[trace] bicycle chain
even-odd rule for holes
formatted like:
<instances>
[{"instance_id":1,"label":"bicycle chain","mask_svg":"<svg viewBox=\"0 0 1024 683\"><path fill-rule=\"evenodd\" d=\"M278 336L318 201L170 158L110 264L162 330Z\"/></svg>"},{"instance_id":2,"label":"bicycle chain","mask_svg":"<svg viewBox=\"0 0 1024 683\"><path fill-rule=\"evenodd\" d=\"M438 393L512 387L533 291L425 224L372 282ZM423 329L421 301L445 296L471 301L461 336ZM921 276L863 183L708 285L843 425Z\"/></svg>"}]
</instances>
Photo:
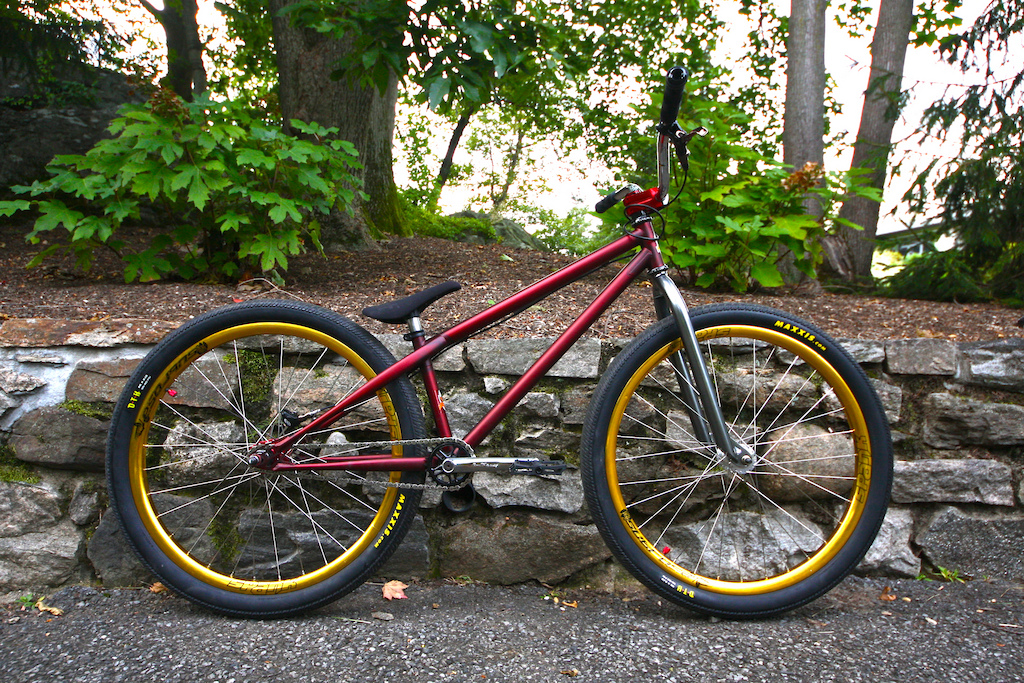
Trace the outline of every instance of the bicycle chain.
<instances>
[{"instance_id":1,"label":"bicycle chain","mask_svg":"<svg viewBox=\"0 0 1024 683\"><path fill-rule=\"evenodd\" d=\"M328 480L333 483L348 484L355 484L368 487L425 490L452 491L462 489L467 482L455 485L443 485L435 483L427 484L419 484L408 482L397 482L349 477L332 478ZM290 472L288 473L276 473L282 476L303 478L324 481L324 477L313 474Z\"/></svg>"}]
</instances>

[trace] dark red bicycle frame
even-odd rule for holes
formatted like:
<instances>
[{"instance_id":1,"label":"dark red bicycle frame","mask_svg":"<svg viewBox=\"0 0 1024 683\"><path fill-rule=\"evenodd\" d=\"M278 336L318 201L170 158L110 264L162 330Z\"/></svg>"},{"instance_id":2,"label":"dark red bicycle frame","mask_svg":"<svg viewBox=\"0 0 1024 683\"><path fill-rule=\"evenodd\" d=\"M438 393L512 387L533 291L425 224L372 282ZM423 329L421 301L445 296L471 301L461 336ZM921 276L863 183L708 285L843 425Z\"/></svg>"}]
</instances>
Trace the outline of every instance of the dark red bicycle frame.
<instances>
[{"instance_id":1,"label":"dark red bicycle frame","mask_svg":"<svg viewBox=\"0 0 1024 683\"><path fill-rule=\"evenodd\" d=\"M472 447L477 447L528 392L642 272L664 265L651 220L647 218L635 225L633 231L517 292L509 297L428 340L420 336L413 339L414 350L305 426L266 445L277 458L271 471L320 470L391 471L421 471L427 469L428 457L396 458L391 453L325 457L318 462L293 463L283 456L308 433L327 428L347 412L399 377L419 368L422 373L439 437L451 437L450 431L430 359L495 323L524 310L595 269L603 266L639 247L640 251L617 273L601 292L508 390L462 441Z\"/></svg>"}]
</instances>

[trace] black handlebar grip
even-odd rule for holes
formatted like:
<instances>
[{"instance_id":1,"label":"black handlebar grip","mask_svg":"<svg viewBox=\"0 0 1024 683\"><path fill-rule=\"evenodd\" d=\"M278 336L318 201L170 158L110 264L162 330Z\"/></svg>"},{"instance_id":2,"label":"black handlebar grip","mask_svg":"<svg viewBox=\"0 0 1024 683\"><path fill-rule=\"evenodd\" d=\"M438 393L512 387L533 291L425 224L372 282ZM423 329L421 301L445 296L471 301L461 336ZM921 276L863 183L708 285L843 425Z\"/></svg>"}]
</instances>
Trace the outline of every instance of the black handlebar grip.
<instances>
[{"instance_id":1,"label":"black handlebar grip","mask_svg":"<svg viewBox=\"0 0 1024 683\"><path fill-rule=\"evenodd\" d=\"M668 70L667 74L665 91L661 110L660 121L664 126L671 126L676 120L684 88L689 75L686 69L679 65Z\"/></svg>"},{"instance_id":2,"label":"black handlebar grip","mask_svg":"<svg viewBox=\"0 0 1024 683\"><path fill-rule=\"evenodd\" d=\"M600 199L595 206L596 213L603 213L617 204L619 201L616 196L616 191Z\"/></svg>"}]
</instances>

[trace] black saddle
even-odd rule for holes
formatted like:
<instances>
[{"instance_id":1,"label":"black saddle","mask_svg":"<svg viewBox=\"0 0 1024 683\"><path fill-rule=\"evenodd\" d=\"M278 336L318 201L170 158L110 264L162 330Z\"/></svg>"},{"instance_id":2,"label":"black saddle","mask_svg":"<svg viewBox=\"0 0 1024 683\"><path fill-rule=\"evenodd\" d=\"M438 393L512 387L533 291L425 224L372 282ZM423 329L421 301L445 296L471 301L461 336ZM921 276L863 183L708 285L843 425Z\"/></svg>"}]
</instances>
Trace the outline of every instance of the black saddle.
<instances>
[{"instance_id":1,"label":"black saddle","mask_svg":"<svg viewBox=\"0 0 1024 683\"><path fill-rule=\"evenodd\" d=\"M362 312L368 317L388 324L401 324L413 317L419 317L426 307L446 295L461 289L461 285L454 281L447 281L403 298L383 304L364 308Z\"/></svg>"}]
</instances>

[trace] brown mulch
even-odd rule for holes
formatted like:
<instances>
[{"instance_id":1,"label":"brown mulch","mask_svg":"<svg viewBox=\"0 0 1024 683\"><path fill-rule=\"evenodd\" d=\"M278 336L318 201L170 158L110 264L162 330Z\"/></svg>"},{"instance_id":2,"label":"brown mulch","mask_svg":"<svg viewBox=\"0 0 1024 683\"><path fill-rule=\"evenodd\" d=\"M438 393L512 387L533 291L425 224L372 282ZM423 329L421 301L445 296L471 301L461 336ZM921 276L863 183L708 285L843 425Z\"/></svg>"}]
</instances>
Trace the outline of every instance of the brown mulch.
<instances>
[{"instance_id":1,"label":"brown mulch","mask_svg":"<svg viewBox=\"0 0 1024 683\"><path fill-rule=\"evenodd\" d=\"M451 278L461 283L463 289L436 302L423 319L429 334L479 311L572 260L562 255L510 249L495 245L467 245L430 238L394 239L373 249L324 256L309 254L291 260L287 284L281 290L258 278L236 286L180 283L124 284L120 262L102 253L89 274L77 270L70 259L53 260L31 270L24 267L40 247L24 243L22 226L0 226L0 319L37 317L70 319L143 318L177 322L231 302L269 297L296 298L330 308L377 332L399 331L361 316L363 307L397 298ZM1024 311L993 304L958 304L852 295L824 294L813 296L753 294L713 294L689 288L682 293L690 306L736 300L783 309L819 326L834 336L867 339L935 337L964 342L1024 335L1015 324ZM597 293L613 272L607 267L549 298L500 327L485 333L489 336L556 336ZM650 286L645 282L632 285L590 332L602 337L632 337L653 322Z\"/></svg>"}]
</instances>

